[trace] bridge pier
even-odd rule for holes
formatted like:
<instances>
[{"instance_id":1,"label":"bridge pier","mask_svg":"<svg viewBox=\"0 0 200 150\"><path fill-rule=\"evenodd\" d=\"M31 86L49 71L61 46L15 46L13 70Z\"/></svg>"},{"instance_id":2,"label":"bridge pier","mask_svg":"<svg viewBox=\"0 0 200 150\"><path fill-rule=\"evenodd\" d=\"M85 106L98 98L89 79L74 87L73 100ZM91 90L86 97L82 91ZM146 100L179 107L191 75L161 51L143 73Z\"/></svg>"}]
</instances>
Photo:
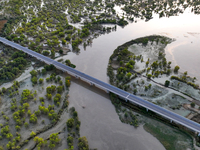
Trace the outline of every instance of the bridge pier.
<instances>
[{"instance_id":1,"label":"bridge pier","mask_svg":"<svg viewBox=\"0 0 200 150\"><path fill-rule=\"evenodd\" d=\"M90 86L93 86L94 84L90 82Z\"/></svg>"},{"instance_id":2,"label":"bridge pier","mask_svg":"<svg viewBox=\"0 0 200 150\"><path fill-rule=\"evenodd\" d=\"M171 123L174 121L170 120L170 124Z\"/></svg>"},{"instance_id":3,"label":"bridge pier","mask_svg":"<svg viewBox=\"0 0 200 150\"><path fill-rule=\"evenodd\" d=\"M147 113L148 112L148 108L146 108Z\"/></svg>"},{"instance_id":4,"label":"bridge pier","mask_svg":"<svg viewBox=\"0 0 200 150\"><path fill-rule=\"evenodd\" d=\"M198 133L198 136L200 136L200 133Z\"/></svg>"}]
</instances>

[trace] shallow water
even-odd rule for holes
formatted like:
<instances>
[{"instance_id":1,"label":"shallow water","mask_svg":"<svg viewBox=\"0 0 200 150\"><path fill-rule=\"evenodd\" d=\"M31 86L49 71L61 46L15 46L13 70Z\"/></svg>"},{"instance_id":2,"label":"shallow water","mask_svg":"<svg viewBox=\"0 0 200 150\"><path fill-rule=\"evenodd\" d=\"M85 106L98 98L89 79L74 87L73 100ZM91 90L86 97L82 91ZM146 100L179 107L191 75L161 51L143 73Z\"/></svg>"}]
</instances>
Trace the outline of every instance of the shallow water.
<instances>
[{"instance_id":1,"label":"shallow water","mask_svg":"<svg viewBox=\"0 0 200 150\"><path fill-rule=\"evenodd\" d=\"M168 36L177 40L166 47L166 57L168 61L172 61L172 66L179 65L182 72L187 71L189 75L194 76L200 79L200 69L197 67L200 63L200 51L198 48L200 44L198 41L200 36L200 16L190 13L189 7L184 14L180 14L180 16L175 16L168 18L159 18L159 16L154 14L154 18L146 23L144 20L138 20L137 23L131 23L123 28L118 26L116 32L112 32L108 34L102 35L96 39L93 40L92 46L87 47L85 51L81 45L80 47L81 51L78 55L74 55L71 51L66 58L70 58L71 62L75 64L79 70L103 81L108 82L106 71L109 58L115 48L120 45L126 42L136 38L150 35L154 34Z\"/></svg>"},{"instance_id":2,"label":"shallow water","mask_svg":"<svg viewBox=\"0 0 200 150\"><path fill-rule=\"evenodd\" d=\"M172 66L179 65L182 71L188 70L189 75L193 75L200 79L200 74L198 74L199 54L197 39L200 37L195 34L189 34L192 33L200 33L200 16L195 15L188 13L190 10L186 8L186 12L178 17L176 16L168 18L163 18L159 19L158 15L154 15L154 19L147 22L143 20L138 20L137 23L131 23L123 28L117 26L117 31L102 35L96 39L94 39L92 45L86 48L86 50L80 45L80 54L75 54L71 52L66 56L64 56L64 59L70 59L72 63L76 65L76 69L103 81L108 83L108 78L106 74L109 58L116 47L135 38L156 34L167 36L176 39L176 41L166 47L166 56L168 61L172 61ZM142 128L135 129L129 125L121 123L115 110L109 99L108 95L104 91L100 92L95 88L85 85L83 86L81 81L76 81L71 84L69 95L70 95L70 105L75 107L78 111L81 122L81 136L87 136L91 148L106 149L129 149L134 146L137 149L164 149L160 142ZM192 51L190 54L191 57L187 57L187 62L184 54L188 54L188 50ZM186 47L191 47L191 40L193 43L193 47L188 49ZM87 107L84 109L81 107L83 106ZM185 49L182 49L183 45ZM190 67L194 65L194 68ZM145 141L145 146L143 142L143 141Z\"/></svg>"},{"instance_id":3,"label":"shallow water","mask_svg":"<svg viewBox=\"0 0 200 150\"><path fill-rule=\"evenodd\" d=\"M78 112L79 120L81 121L80 132L80 136L86 136L89 142L90 148L96 148L100 150L128 150L132 149L141 150L154 150L156 149L161 150L165 149L159 141L154 137L150 134L145 131L142 126L136 128L127 124L122 123L119 119L119 117L110 101L107 93L79 80L74 79L70 87L69 98L70 107L74 106Z\"/></svg>"}]
</instances>

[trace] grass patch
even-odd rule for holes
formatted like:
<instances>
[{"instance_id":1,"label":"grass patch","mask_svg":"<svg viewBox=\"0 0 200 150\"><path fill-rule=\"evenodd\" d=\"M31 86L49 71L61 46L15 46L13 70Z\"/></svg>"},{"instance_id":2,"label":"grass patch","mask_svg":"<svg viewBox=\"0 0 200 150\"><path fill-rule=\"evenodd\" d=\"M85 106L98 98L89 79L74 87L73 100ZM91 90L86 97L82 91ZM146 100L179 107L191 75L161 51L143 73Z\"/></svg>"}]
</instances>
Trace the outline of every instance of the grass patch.
<instances>
[{"instance_id":1,"label":"grass patch","mask_svg":"<svg viewBox=\"0 0 200 150\"><path fill-rule=\"evenodd\" d=\"M168 130L168 128L163 126L162 127L159 125L155 125L150 123L146 123L143 127L144 127L144 129L158 139L161 143L166 149L167 150L185 150L190 147L190 149L193 149L193 145L192 138L190 136L183 133L179 131L174 129L175 130Z\"/></svg>"}]
</instances>

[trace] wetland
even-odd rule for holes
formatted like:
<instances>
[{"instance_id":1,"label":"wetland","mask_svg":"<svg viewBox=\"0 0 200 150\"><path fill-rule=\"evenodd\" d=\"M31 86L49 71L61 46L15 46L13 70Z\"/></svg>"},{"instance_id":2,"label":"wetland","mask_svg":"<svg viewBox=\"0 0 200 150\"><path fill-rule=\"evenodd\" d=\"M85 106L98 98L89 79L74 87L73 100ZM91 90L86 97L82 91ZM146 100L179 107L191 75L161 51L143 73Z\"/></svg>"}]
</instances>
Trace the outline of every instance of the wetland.
<instances>
[{"instance_id":1,"label":"wetland","mask_svg":"<svg viewBox=\"0 0 200 150\"><path fill-rule=\"evenodd\" d=\"M200 75L199 64L199 20L199 5L197 1L91 1L69 1L61 0L57 1L37 0L33 3L27 0L23 1L1 1L0 10L0 18L9 20L1 31L1 36L49 57L60 61L65 64L65 60L69 60L75 65L77 70L81 71L105 82L110 83L156 104L186 117L193 115L192 119L198 122L199 105L199 91L198 87ZM66 82L67 75L38 61L1 44L1 74L0 78L2 95L1 100L1 120L1 130L7 134L1 133L2 137L7 137L0 141L0 145L5 149L50 149L52 145L56 149L80 149L81 142L93 149L129 149L137 146L137 149L198 149L192 136L163 122L144 115L122 106L113 105L108 94L74 78ZM136 40L141 37L154 37L150 41L132 44L127 47L127 56L118 61L119 54L110 59L115 49L127 42ZM128 80L117 76L117 71L120 67L129 68L125 72L124 77L130 76ZM114 78L112 82L107 75L107 67L112 67ZM27 102L22 102L24 92L27 88L30 92ZM13 117L14 112L20 112L22 124ZM175 66L179 66L178 73L174 72ZM169 86L165 85L165 81L170 81ZM70 129L70 120L74 126ZM136 72L140 73L135 78L134 76ZM50 114L46 115L47 107ZM52 143L53 138L58 142ZM52 88L52 93L47 92ZM27 115L30 109L31 115ZM37 117L37 123L33 122ZM146 65L149 57L148 67ZM164 136L169 138L163 140ZM18 62L17 66L13 61ZM36 70L37 74L31 71ZM29 105L28 109L23 111Z\"/></svg>"}]
</instances>

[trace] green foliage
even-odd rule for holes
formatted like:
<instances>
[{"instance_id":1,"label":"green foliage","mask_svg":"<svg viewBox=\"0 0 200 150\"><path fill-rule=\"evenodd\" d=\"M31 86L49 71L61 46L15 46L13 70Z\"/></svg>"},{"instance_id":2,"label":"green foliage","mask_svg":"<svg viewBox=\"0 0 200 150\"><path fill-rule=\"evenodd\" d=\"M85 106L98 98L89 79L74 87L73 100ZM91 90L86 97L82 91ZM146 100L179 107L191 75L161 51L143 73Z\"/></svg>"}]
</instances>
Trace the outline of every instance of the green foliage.
<instances>
[{"instance_id":1,"label":"green foliage","mask_svg":"<svg viewBox=\"0 0 200 150\"><path fill-rule=\"evenodd\" d=\"M41 77L39 80L40 85L41 84L43 83L43 79Z\"/></svg>"},{"instance_id":2,"label":"green foliage","mask_svg":"<svg viewBox=\"0 0 200 150\"><path fill-rule=\"evenodd\" d=\"M49 56L50 52L46 50L45 49L42 53L43 55L48 56Z\"/></svg>"},{"instance_id":3,"label":"green foliage","mask_svg":"<svg viewBox=\"0 0 200 150\"><path fill-rule=\"evenodd\" d=\"M46 78L46 81L49 82L50 80L50 78Z\"/></svg>"},{"instance_id":4,"label":"green foliage","mask_svg":"<svg viewBox=\"0 0 200 150\"><path fill-rule=\"evenodd\" d=\"M193 102L190 104L193 109L195 107L195 103Z\"/></svg>"},{"instance_id":5,"label":"green foliage","mask_svg":"<svg viewBox=\"0 0 200 150\"><path fill-rule=\"evenodd\" d=\"M68 119L66 123L68 128L72 128L74 125L74 120L75 119L72 118Z\"/></svg>"},{"instance_id":6,"label":"green foliage","mask_svg":"<svg viewBox=\"0 0 200 150\"><path fill-rule=\"evenodd\" d=\"M52 94L48 94L48 92L46 96L48 100L51 100L52 98Z\"/></svg>"},{"instance_id":7,"label":"green foliage","mask_svg":"<svg viewBox=\"0 0 200 150\"><path fill-rule=\"evenodd\" d=\"M51 109L51 105L50 104L48 108L46 108L43 106L39 106L39 111L40 109L41 113L46 114L48 114Z\"/></svg>"},{"instance_id":8,"label":"green foliage","mask_svg":"<svg viewBox=\"0 0 200 150\"><path fill-rule=\"evenodd\" d=\"M31 78L31 80L33 84L37 84L37 77L35 76Z\"/></svg>"},{"instance_id":9,"label":"green foliage","mask_svg":"<svg viewBox=\"0 0 200 150\"><path fill-rule=\"evenodd\" d=\"M132 74L130 72L125 75L129 78L130 78Z\"/></svg>"},{"instance_id":10,"label":"green foliage","mask_svg":"<svg viewBox=\"0 0 200 150\"><path fill-rule=\"evenodd\" d=\"M64 89L64 87L62 86L58 86L57 88L57 92L60 93L62 93Z\"/></svg>"},{"instance_id":11,"label":"green foliage","mask_svg":"<svg viewBox=\"0 0 200 150\"><path fill-rule=\"evenodd\" d=\"M170 81L166 80L165 82L165 86L168 87L170 83Z\"/></svg>"},{"instance_id":12,"label":"green foliage","mask_svg":"<svg viewBox=\"0 0 200 150\"><path fill-rule=\"evenodd\" d=\"M72 78L66 77L65 82L66 87L69 87L71 83L70 84L70 79Z\"/></svg>"},{"instance_id":13,"label":"green foliage","mask_svg":"<svg viewBox=\"0 0 200 150\"><path fill-rule=\"evenodd\" d=\"M76 118L78 115L77 111L74 111L73 113L73 117Z\"/></svg>"},{"instance_id":14,"label":"green foliage","mask_svg":"<svg viewBox=\"0 0 200 150\"><path fill-rule=\"evenodd\" d=\"M46 71L45 67L43 70L42 68L42 74L45 75L47 71Z\"/></svg>"},{"instance_id":15,"label":"green foliage","mask_svg":"<svg viewBox=\"0 0 200 150\"><path fill-rule=\"evenodd\" d=\"M24 124L25 128L28 128L29 125L26 121Z\"/></svg>"},{"instance_id":16,"label":"green foliage","mask_svg":"<svg viewBox=\"0 0 200 150\"><path fill-rule=\"evenodd\" d=\"M174 71L176 74L180 68L179 66L175 66Z\"/></svg>"},{"instance_id":17,"label":"green foliage","mask_svg":"<svg viewBox=\"0 0 200 150\"><path fill-rule=\"evenodd\" d=\"M50 141L49 146L50 148L54 148L56 144L58 144L60 140L58 134L59 133L52 133L49 138L51 139L49 139Z\"/></svg>"},{"instance_id":18,"label":"green foliage","mask_svg":"<svg viewBox=\"0 0 200 150\"><path fill-rule=\"evenodd\" d=\"M33 94L31 94L30 90L26 89L24 89L21 95L21 102L23 103L27 101L29 99L33 99L34 95L33 97Z\"/></svg>"},{"instance_id":19,"label":"green foliage","mask_svg":"<svg viewBox=\"0 0 200 150\"><path fill-rule=\"evenodd\" d=\"M68 58L65 62L67 66L69 66L73 68L75 68L77 67L73 64L71 62Z\"/></svg>"},{"instance_id":20,"label":"green foliage","mask_svg":"<svg viewBox=\"0 0 200 150\"><path fill-rule=\"evenodd\" d=\"M16 125L15 128L18 132L21 128L20 126Z\"/></svg>"},{"instance_id":21,"label":"green foliage","mask_svg":"<svg viewBox=\"0 0 200 150\"><path fill-rule=\"evenodd\" d=\"M48 86L46 89L46 91L48 94L52 94L56 89L56 86L54 85L50 85L52 86Z\"/></svg>"},{"instance_id":22,"label":"green foliage","mask_svg":"<svg viewBox=\"0 0 200 150\"><path fill-rule=\"evenodd\" d=\"M68 136L67 138L67 142L69 147L73 146L73 139L75 139L71 136Z\"/></svg>"},{"instance_id":23,"label":"green foliage","mask_svg":"<svg viewBox=\"0 0 200 150\"><path fill-rule=\"evenodd\" d=\"M60 102L61 98L61 96L58 92L54 98L54 103Z\"/></svg>"},{"instance_id":24,"label":"green foliage","mask_svg":"<svg viewBox=\"0 0 200 150\"><path fill-rule=\"evenodd\" d=\"M37 71L33 70L30 72L30 73L32 77L36 77L37 75Z\"/></svg>"},{"instance_id":25,"label":"green foliage","mask_svg":"<svg viewBox=\"0 0 200 150\"><path fill-rule=\"evenodd\" d=\"M37 134L36 133L32 131L30 134L31 137L33 137Z\"/></svg>"},{"instance_id":26,"label":"green foliage","mask_svg":"<svg viewBox=\"0 0 200 150\"><path fill-rule=\"evenodd\" d=\"M6 136L10 131L9 126L4 126L6 127L1 128L1 134L2 136Z\"/></svg>"},{"instance_id":27,"label":"green foliage","mask_svg":"<svg viewBox=\"0 0 200 150\"><path fill-rule=\"evenodd\" d=\"M45 142L43 138L36 136L34 139L34 143L35 141L38 145L38 147L42 146Z\"/></svg>"},{"instance_id":28,"label":"green foliage","mask_svg":"<svg viewBox=\"0 0 200 150\"><path fill-rule=\"evenodd\" d=\"M3 94L4 93L6 92L6 88L4 86L2 89Z\"/></svg>"},{"instance_id":29,"label":"green foliage","mask_svg":"<svg viewBox=\"0 0 200 150\"><path fill-rule=\"evenodd\" d=\"M148 43L148 38L143 38L142 44L145 45L149 44Z\"/></svg>"},{"instance_id":30,"label":"green foliage","mask_svg":"<svg viewBox=\"0 0 200 150\"><path fill-rule=\"evenodd\" d=\"M89 150L89 145L86 137L82 137L78 139L78 149L81 150Z\"/></svg>"},{"instance_id":31,"label":"green foliage","mask_svg":"<svg viewBox=\"0 0 200 150\"><path fill-rule=\"evenodd\" d=\"M32 123L37 123L37 118L34 113L30 116L29 122Z\"/></svg>"},{"instance_id":32,"label":"green foliage","mask_svg":"<svg viewBox=\"0 0 200 150\"><path fill-rule=\"evenodd\" d=\"M147 78L150 79L151 79L152 75L151 74L147 74Z\"/></svg>"},{"instance_id":33,"label":"green foliage","mask_svg":"<svg viewBox=\"0 0 200 150\"><path fill-rule=\"evenodd\" d=\"M185 75L184 77L183 75L182 78L180 78L176 76L171 76L171 79L174 79L182 82L187 84L188 85L192 86L193 88L198 89L199 87L199 85L191 82L187 82L186 79Z\"/></svg>"}]
</instances>

